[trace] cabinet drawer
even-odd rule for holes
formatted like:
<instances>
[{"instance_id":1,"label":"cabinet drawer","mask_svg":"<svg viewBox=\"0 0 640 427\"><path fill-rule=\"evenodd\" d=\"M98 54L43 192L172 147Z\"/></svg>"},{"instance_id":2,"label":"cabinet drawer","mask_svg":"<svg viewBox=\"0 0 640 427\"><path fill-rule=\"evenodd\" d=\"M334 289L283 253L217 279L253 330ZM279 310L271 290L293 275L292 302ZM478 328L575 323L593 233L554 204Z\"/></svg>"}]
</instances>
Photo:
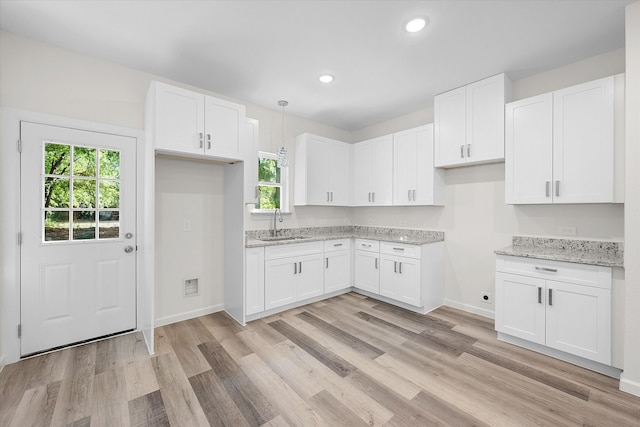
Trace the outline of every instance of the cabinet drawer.
<instances>
[{"instance_id":1,"label":"cabinet drawer","mask_svg":"<svg viewBox=\"0 0 640 427\"><path fill-rule=\"evenodd\" d=\"M387 242L380 242L380 252L384 254L388 254L401 256L413 258L421 258L421 247L418 245L412 245L402 244Z\"/></svg>"},{"instance_id":2,"label":"cabinet drawer","mask_svg":"<svg viewBox=\"0 0 640 427\"><path fill-rule=\"evenodd\" d=\"M346 239L341 239L324 241L324 253L332 252L348 250L351 248L351 239L345 238Z\"/></svg>"},{"instance_id":3,"label":"cabinet drawer","mask_svg":"<svg viewBox=\"0 0 640 427\"><path fill-rule=\"evenodd\" d=\"M323 252L323 242L309 242L307 243L288 244L273 246L267 246L265 250L265 258L266 260L282 258L321 253Z\"/></svg>"},{"instance_id":4,"label":"cabinet drawer","mask_svg":"<svg viewBox=\"0 0 640 427\"><path fill-rule=\"evenodd\" d=\"M497 257L496 266L497 271L546 279L566 282L607 289L611 289L612 273L611 267L607 267L573 263L518 257L500 255Z\"/></svg>"},{"instance_id":5,"label":"cabinet drawer","mask_svg":"<svg viewBox=\"0 0 640 427\"><path fill-rule=\"evenodd\" d=\"M356 239L355 244L355 249L360 250L378 253L380 248L380 242L375 240L361 239Z\"/></svg>"}]
</instances>

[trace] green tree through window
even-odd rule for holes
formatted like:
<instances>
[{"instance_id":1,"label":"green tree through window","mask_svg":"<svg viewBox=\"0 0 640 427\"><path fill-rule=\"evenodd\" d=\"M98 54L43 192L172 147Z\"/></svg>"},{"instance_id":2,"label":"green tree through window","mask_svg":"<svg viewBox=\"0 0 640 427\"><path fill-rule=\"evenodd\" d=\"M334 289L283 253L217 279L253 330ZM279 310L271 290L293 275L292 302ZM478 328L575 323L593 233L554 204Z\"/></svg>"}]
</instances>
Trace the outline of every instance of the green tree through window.
<instances>
[{"instance_id":1,"label":"green tree through window","mask_svg":"<svg viewBox=\"0 0 640 427\"><path fill-rule=\"evenodd\" d=\"M260 210L268 210L281 209L286 210L283 201L285 193L286 175L282 168L278 166L276 155L273 153L259 152L258 165L258 186L259 196L256 208Z\"/></svg>"}]
</instances>

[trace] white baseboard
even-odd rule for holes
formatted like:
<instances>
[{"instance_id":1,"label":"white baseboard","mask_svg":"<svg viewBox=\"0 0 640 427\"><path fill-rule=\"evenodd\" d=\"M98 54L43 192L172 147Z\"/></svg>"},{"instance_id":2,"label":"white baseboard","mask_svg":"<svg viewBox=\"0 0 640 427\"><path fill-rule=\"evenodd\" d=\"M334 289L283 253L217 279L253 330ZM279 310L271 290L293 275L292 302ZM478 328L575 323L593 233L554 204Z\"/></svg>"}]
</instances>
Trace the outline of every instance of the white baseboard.
<instances>
[{"instance_id":1,"label":"white baseboard","mask_svg":"<svg viewBox=\"0 0 640 427\"><path fill-rule=\"evenodd\" d=\"M640 396L640 382L636 381L633 381L629 379L625 378L625 374L623 370L620 376L620 380L619 389L624 392L638 396Z\"/></svg>"},{"instance_id":2,"label":"white baseboard","mask_svg":"<svg viewBox=\"0 0 640 427\"><path fill-rule=\"evenodd\" d=\"M5 365L4 360L4 355L0 354L0 371L1 373Z\"/></svg>"},{"instance_id":3,"label":"white baseboard","mask_svg":"<svg viewBox=\"0 0 640 427\"><path fill-rule=\"evenodd\" d=\"M493 310L486 309L471 305L462 303L449 299L445 299L444 305L452 307L458 309L485 317L492 319L494 319L495 315Z\"/></svg>"},{"instance_id":4,"label":"white baseboard","mask_svg":"<svg viewBox=\"0 0 640 427\"><path fill-rule=\"evenodd\" d=\"M162 317L155 319L154 326L157 327L163 326L174 323L218 312L224 310L224 304L218 304L214 305L195 310L184 312Z\"/></svg>"}]
</instances>

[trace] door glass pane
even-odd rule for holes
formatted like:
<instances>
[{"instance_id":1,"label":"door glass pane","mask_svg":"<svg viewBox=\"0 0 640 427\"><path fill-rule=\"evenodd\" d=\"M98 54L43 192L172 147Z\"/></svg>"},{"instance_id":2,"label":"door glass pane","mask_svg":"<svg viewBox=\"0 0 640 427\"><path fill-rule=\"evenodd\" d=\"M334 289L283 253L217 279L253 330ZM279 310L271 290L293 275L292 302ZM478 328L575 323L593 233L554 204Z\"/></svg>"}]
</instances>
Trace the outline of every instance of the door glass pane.
<instances>
[{"instance_id":1,"label":"door glass pane","mask_svg":"<svg viewBox=\"0 0 640 427\"><path fill-rule=\"evenodd\" d=\"M100 150L100 159L99 163L100 169L100 174L99 174L101 178L107 178L118 179L120 176L120 151L104 150Z\"/></svg>"},{"instance_id":2,"label":"door glass pane","mask_svg":"<svg viewBox=\"0 0 640 427\"><path fill-rule=\"evenodd\" d=\"M78 147L74 147L74 152L73 175L77 176L96 177L96 149L92 148L82 147Z\"/></svg>"},{"instance_id":3,"label":"door glass pane","mask_svg":"<svg viewBox=\"0 0 640 427\"><path fill-rule=\"evenodd\" d=\"M44 186L44 208L68 208L70 205L70 197L69 184L70 180L67 178L61 178L45 177Z\"/></svg>"},{"instance_id":4,"label":"door glass pane","mask_svg":"<svg viewBox=\"0 0 640 427\"><path fill-rule=\"evenodd\" d=\"M73 211L73 240L82 240L95 239L95 232L96 228L95 219L95 211Z\"/></svg>"},{"instance_id":5,"label":"door glass pane","mask_svg":"<svg viewBox=\"0 0 640 427\"><path fill-rule=\"evenodd\" d=\"M119 208L119 189L120 185L118 181L103 181L101 180L99 184L100 186L100 193L99 208Z\"/></svg>"},{"instance_id":6,"label":"door glass pane","mask_svg":"<svg viewBox=\"0 0 640 427\"><path fill-rule=\"evenodd\" d=\"M115 238L119 238L120 227L119 218L119 211L101 211L99 214L99 238L102 239Z\"/></svg>"},{"instance_id":7,"label":"door glass pane","mask_svg":"<svg viewBox=\"0 0 640 427\"><path fill-rule=\"evenodd\" d=\"M96 180L84 179L74 179L73 184L73 208L96 208Z\"/></svg>"},{"instance_id":8,"label":"door glass pane","mask_svg":"<svg viewBox=\"0 0 640 427\"><path fill-rule=\"evenodd\" d=\"M69 211L46 211L44 214L44 241L65 241L69 240Z\"/></svg>"},{"instance_id":9,"label":"door glass pane","mask_svg":"<svg viewBox=\"0 0 640 427\"><path fill-rule=\"evenodd\" d=\"M70 147L71 146L51 143L45 143L44 174L53 175L59 175L66 176L70 175L69 165L70 167Z\"/></svg>"}]
</instances>

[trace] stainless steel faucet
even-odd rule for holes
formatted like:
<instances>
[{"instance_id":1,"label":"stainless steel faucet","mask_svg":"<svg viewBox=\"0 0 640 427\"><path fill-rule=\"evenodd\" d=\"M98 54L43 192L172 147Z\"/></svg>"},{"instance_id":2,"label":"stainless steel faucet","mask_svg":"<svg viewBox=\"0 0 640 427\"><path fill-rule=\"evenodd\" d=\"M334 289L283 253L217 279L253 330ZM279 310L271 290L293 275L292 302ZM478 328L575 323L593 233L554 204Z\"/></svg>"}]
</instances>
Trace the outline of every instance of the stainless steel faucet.
<instances>
[{"instance_id":1,"label":"stainless steel faucet","mask_svg":"<svg viewBox=\"0 0 640 427\"><path fill-rule=\"evenodd\" d=\"M271 231L271 236L273 237L277 237L277 233L282 230L277 230L277 221L282 222L283 222L283 218L280 209L275 209L274 214L273 223L273 227Z\"/></svg>"}]
</instances>

